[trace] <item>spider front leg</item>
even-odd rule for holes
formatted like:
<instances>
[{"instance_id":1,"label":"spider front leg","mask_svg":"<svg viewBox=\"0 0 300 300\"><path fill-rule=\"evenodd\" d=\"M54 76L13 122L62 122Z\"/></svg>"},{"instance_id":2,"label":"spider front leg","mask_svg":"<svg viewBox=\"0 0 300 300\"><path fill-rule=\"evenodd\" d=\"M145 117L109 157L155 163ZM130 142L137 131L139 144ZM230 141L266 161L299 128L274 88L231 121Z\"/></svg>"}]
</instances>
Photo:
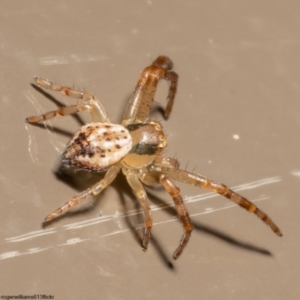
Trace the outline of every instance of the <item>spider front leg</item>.
<instances>
[{"instance_id":1,"label":"spider front leg","mask_svg":"<svg viewBox=\"0 0 300 300\"><path fill-rule=\"evenodd\" d=\"M184 231L184 233L181 240L179 245L175 252L174 251L173 257L175 260L179 257L182 252L187 244L191 235L193 228L192 224L180 193L180 189L175 185L175 183L166 176L162 174L159 178L160 183L161 183L171 196L173 198L177 212L181 220Z\"/></svg>"},{"instance_id":2,"label":"spider front leg","mask_svg":"<svg viewBox=\"0 0 300 300\"><path fill-rule=\"evenodd\" d=\"M143 250L146 250L149 243L150 238L150 234L152 226L152 220L150 208L150 202L143 186L136 175L128 173L127 175L126 173L126 178L128 182L139 202L143 210L144 218L144 229L143 242L142 247L143 245Z\"/></svg>"},{"instance_id":3,"label":"spider front leg","mask_svg":"<svg viewBox=\"0 0 300 300\"><path fill-rule=\"evenodd\" d=\"M89 92L85 91L81 91L73 88L60 85L52 82L46 79L35 77L35 82L41 87L55 91L58 91L67 96L80 99L84 101L78 104L59 108L59 109L37 116L28 117L26 120L29 123L37 123L53 118L57 116L65 116L83 111L87 111L91 114L92 122L99 122L108 123L110 122L104 108L98 99L94 95Z\"/></svg>"},{"instance_id":4,"label":"spider front leg","mask_svg":"<svg viewBox=\"0 0 300 300\"><path fill-rule=\"evenodd\" d=\"M242 196L236 193L223 184L216 182L198 174L175 168L167 166L154 165L153 170L164 174L174 180L193 185L199 187L203 188L208 189L226 197L248 211L255 214L265 223L279 236L283 236L278 226L262 211L254 204Z\"/></svg>"},{"instance_id":5,"label":"spider front leg","mask_svg":"<svg viewBox=\"0 0 300 300\"><path fill-rule=\"evenodd\" d=\"M80 193L75 196L70 200L48 215L46 217L44 222L48 222L59 216L73 207L79 204L80 204L88 199L92 196L94 196L98 194L102 191L109 185L112 183L112 182L116 177L121 167L118 163L109 168L106 173L103 179L101 180L90 188Z\"/></svg>"},{"instance_id":6,"label":"spider front leg","mask_svg":"<svg viewBox=\"0 0 300 300\"><path fill-rule=\"evenodd\" d=\"M162 79L164 79L170 83L168 96L167 97L167 105L165 111L165 118L168 118L171 112L177 88L178 76L173 70L172 72L173 65L172 61L168 57L164 56L159 56L150 66L144 69L137 84L133 94L127 106L123 119L122 125L126 126L133 123L142 123L146 121L150 113L152 106L158 82Z\"/></svg>"}]
</instances>

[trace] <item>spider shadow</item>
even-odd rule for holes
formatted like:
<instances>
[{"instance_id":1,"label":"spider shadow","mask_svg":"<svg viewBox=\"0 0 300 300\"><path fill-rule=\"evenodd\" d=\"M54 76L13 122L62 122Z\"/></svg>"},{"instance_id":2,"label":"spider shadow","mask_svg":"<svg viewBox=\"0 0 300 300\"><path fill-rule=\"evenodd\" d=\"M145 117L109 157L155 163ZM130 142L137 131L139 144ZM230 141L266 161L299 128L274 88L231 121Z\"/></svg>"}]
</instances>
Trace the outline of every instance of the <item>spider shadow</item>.
<instances>
[{"instance_id":1,"label":"spider shadow","mask_svg":"<svg viewBox=\"0 0 300 300\"><path fill-rule=\"evenodd\" d=\"M138 225L144 223L143 214L140 206L127 182L125 178L120 173L111 185L118 193L120 202L124 213L124 220L129 231L138 245L142 248L142 230L143 226ZM104 174L100 174L81 171L75 171L71 169L67 169L60 163L54 173L57 179L63 182L77 191L80 192L88 188L101 179ZM45 228L53 224L57 223L64 218L72 219L82 215L86 215L98 207L102 198L105 197L105 190L98 195L87 201L88 203L82 208L78 208L74 210L70 210L54 219L53 220L42 223L42 227ZM170 260L153 233L151 235L151 244L158 253L164 264L170 269L174 269L174 265ZM134 199L130 204L127 199ZM136 213L131 214L132 210Z\"/></svg>"},{"instance_id":2,"label":"spider shadow","mask_svg":"<svg viewBox=\"0 0 300 300\"><path fill-rule=\"evenodd\" d=\"M143 226L139 226L144 223L143 214L141 208L126 180L120 173L111 185L118 193L120 202L123 208L124 214L124 219L129 231L138 245L142 248L142 230ZM104 174L100 174L81 171L74 171L71 169L67 169L60 165L54 174L58 180L62 181L79 192L91 187L96 181L100 181ZM251 251L268 256L272 256L272 253L266 249L244 242L233 237L220 230L211 227L196 221L192 220L194 231L206 234L233 246L244 250ZM42 224L44 228L51 224L58 222L63 218L74 218L80 215L85 215L97 208L100 203L102 197L105 197L105 190L95 197L88 201L89 205L75 210L69 211L58 217L48 222ZM152 246L158 254L159 257L166 267L172 270L175 270L174 266L163 247L163 243L156 237L154 233L151 233L150 241ZM150 191L154 188L146 187L149 198L155 205L162 208L169 216L178 218L177 212L174 207L169 205L160 197L158 197ZM132 199L130 207L127 199ZM136 213L131 214L131 211L135 211Z\"/></svg>"},{"instance_id":3,"label":"spider shadow","mask_svg":"<svg viewBox=\"0 0 300 300\"><path fill-rule=\"evenodd\" d=\"M119 197L125 213L125 220L128 227L134 238L139 245L142 246L142 235L140 231L139 233L137 224L143 224L144 221L142 212L138 201L134 201L135 197L124 176L118 176L112 185L118 191ZM251 251L261 254L261 255L272 256L271 252L264 248L253 245L253 244L244 242L233 237L219 230L193 220L192 223L195 231L209 235L233 246L244 250ZM177 210L172 206L168 205L161 197L158 197L151 192L152 187L146 187L147 193L151 202L160 207L170 216L178 218ZM174 264L169 260L168 256L162 246L163 245L153 233L151 233L150 242L151 240L151 246L154 247L160 258L167 268L174 270ZM128 206L125 198L125 194L128 198L133 199L134 209L135 211L140 212L130 217ZM160 188L164 191L163 187Z\"/></svg>"}]
</instances>

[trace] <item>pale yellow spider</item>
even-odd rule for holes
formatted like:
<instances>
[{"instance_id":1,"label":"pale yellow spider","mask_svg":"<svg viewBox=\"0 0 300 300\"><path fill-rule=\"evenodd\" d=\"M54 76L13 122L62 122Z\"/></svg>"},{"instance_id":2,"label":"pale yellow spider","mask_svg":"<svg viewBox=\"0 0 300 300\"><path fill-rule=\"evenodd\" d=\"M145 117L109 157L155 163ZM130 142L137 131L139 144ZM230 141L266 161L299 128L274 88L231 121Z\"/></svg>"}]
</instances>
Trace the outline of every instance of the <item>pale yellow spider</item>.
<instances>
[{"instance_id":1,"label":"pale yellow spider","mask_svg":"<svg viewBox=\"0 0 300 300\"><path fill-rule=\"evenodd\" d=\"M71 208L83 202L92 196L98 194L110 184L121 170L144 211L144 232L142 246L145 251L149 243L152 220L149 200L143 185L149 185L161 184L167 191L173 199L184 230L182 238L178 247L174 253L173 258L177 259L187 244L191 234L193 227L186 209L179 189L173 181L178 181L211 190L224 196L236 203L248 211L254 213L274 231L277 235L282 236L281 231L269 217L252 203L224 185L197 174L179 168L179 163L176 159L163 156L163 151L167 145L167 141L161 125L157 122L149 120L149 116L157 86L158 80L165 79L170 83L165 112L166 119L170 114L173 104L177 86L178 76L172 69L174 64L167 56L159 56L149 67L145 68L141 75L133 94L128 104L121 124L112 124L99 100L91 93L60 85L41 78L35 78L36 83L41 87L61 92L65 95L84 100L76 105L66 106L39 116L30 117L25 120L30 123L42 122L57 116L63 116L88 110L93 121L81 127L67 145L66 149L62 156L63 164L83 170L99 172L106 172L103 179L86 190L76 195L69 201L51 213L45 218L45 222L52 220Z\"/></svg>"}]
</instances>

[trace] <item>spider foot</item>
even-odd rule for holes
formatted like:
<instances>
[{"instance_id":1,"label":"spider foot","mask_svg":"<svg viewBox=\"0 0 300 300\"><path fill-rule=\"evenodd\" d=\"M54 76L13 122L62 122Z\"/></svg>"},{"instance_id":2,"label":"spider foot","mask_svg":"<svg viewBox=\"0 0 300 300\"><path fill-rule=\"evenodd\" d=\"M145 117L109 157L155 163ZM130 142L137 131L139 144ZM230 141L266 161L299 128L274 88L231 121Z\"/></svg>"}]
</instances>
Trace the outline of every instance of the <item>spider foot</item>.
<instances>
[{"instance_id":1,"label":"spider foot","mask_svg":"<svg viewBox=\"0 0 300 300\"><path fill-rule=\"evenodd\" d=\"M178 247L174 253L173 255L173 259L176 260L181 254L188 242L191 235L191 232L185 232L182 237L182 238Z\"/></svg>"},{"instance_id":2,"label":"spider foot","mask_svg":"<svg viewBox=\"0 0 300 300\"><path fill-rule=\"evenodd\" d=\"M58 217L58 216L62 214L62 212L63 212L61 208L58 209L51 213L46 216L44 220L44 223L47 223Z\"/></svg>"},{"instance_id":3,"label":"spider foot","mask_svg":"<svg viewBox=\"0 0 300 300\"><path fill-rule=\"evenodd\" d=\"M142 250L145 252L146 251L149 244L150 236L151 227L147 228L147 226L144 230L143 238L142 243Z\"/></svg>"}]
</instances>

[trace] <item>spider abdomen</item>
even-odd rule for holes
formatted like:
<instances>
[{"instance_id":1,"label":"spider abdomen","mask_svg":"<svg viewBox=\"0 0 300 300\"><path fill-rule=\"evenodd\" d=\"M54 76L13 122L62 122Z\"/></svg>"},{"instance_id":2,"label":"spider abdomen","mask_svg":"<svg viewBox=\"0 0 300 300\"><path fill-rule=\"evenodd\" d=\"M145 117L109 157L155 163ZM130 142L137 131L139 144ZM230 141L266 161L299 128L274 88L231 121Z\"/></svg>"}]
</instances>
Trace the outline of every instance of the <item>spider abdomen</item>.
<instances>
[{"instance_id":1,"label":"spider abdomen","mask_svg":"<svg viewBox=\"0 0 300 300\"><path fill-rule=\"evenodd\" d=\"M72 166L81 169L96 171L103 171L123 158L132 148L132 139L127 129L120 125L108 123L91 123L81 127L68 144L66 149L62 156L63 163L68 166Z\"/></svg>"}]
</instances>

